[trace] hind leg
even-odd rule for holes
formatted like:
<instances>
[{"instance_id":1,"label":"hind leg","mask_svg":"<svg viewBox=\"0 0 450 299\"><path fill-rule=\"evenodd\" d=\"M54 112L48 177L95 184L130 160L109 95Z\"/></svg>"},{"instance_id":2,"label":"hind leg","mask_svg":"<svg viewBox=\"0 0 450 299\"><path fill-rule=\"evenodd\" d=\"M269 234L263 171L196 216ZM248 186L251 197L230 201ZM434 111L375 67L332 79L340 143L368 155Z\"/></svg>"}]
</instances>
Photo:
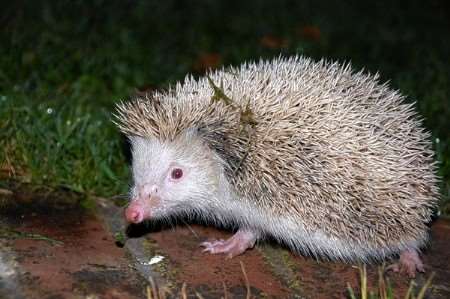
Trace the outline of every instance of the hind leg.
<instances>
[{"instance_id":1,"label":"hind leg","mask_svg":"<svg viewBox=\"0 0 450 299\"><path fill-rule=\"evenodd\" d=\"M395 272L399 272L407 274L410 278L414 278L416 274L416 271L424 273L425 271L423 263L420 258L417 250L413 249L408 249L400 252L400 257L398 262L391 265L386 268L387 271L391 270Z\"/></svg>"}]
</instances>

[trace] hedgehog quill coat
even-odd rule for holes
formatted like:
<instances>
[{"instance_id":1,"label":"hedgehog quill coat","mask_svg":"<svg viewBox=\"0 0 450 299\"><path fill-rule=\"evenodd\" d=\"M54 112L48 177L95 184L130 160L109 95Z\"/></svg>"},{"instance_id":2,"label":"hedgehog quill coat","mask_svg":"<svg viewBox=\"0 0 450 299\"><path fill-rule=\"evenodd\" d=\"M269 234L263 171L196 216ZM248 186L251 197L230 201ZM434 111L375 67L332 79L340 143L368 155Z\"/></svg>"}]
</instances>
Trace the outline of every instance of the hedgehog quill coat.
<instances>
[{"instance_id":1,"label":"hedgehog quill coat","mask_svg":"<svg viewBox=\"0 0 450 299\"><path fill-rule=\"evenodd\" d=\"M408 249L418 250L427 240L427 226L438 197L433 159L428 133L423 130L412 104L405 104L404 97L384 84L379 84L378 75L352 72L350 66L323 61L315 62L302 56L288 59L282 58L267 62L263 61L217 71L197 81L189 77L166 92L157 92L148 97L139 98L119 105L116 122L124 134L167 144L199 139L220 167L231 195L215 202L200 198L194 206L188 203L166 213L191 213L216 223L231 224L257 232L258 239L270 235L296 250L317 256L349 260L381 259Z\"/></svg>"}]
</instances>

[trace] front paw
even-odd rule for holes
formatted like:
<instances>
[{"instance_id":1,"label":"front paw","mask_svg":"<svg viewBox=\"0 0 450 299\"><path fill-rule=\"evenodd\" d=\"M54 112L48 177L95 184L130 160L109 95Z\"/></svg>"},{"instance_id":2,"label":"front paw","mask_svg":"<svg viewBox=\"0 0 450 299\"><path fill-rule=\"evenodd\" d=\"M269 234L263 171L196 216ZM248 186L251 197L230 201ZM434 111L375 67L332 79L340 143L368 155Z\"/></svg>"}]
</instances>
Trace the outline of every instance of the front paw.
<instances>
[{"instance_id":1,"label":"front paw","mask_svg":"<svg viewBox=\"0 0 450 299\"><path fill-rule=\"evenodd\" d=\"M226 240L220 239L221 240L206 241L201 243L200 246L204 247L203 252L208 252L212 254L225 254L228 258L232 258L243 253L248 249L252 248L255 244L256 240L256 234L250 231L242 230L238 230L233 236Z\"/></svg>"}]
</instances>

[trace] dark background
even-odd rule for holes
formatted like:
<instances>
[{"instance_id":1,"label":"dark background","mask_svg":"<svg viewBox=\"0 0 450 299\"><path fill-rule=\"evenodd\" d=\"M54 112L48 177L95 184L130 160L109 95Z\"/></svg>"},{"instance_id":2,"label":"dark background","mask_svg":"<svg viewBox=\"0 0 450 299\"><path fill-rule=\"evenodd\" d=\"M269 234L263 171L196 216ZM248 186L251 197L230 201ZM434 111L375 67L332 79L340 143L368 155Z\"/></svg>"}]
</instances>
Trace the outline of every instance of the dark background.
<instances>
[{"instance_id":1,"label":"dark background","mask_svg":"<svg viewBox=\"0 0 450 299\"><path fill-rule=\"evenodd\" d=\"M407 96L407 101L415 101L427 129L431 131L442 180L443 210L448 212L450 173L450 59L450 6L448 1L312 1L96 1L2 1L0 17L0 137L1 185L10 180L47 188L66 188L80 192L108 196L126 192L128 180L126 162L121 150L121 139L115 127L110 121L114 103L127 98L135 92L161 88L180 80L187 74L201 75L208 69L252 60L297 54L340 61L350 61L355 68L380 73L382 81L389 81L391 86Z\"/></svg>"}]
</instances>

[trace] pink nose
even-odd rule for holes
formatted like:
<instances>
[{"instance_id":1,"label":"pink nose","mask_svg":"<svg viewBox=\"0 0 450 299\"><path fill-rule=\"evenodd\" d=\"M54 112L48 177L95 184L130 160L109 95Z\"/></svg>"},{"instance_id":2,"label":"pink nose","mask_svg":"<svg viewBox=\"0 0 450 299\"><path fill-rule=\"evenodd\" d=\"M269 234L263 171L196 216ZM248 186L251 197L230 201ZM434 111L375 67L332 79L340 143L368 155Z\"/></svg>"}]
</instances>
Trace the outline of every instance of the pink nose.
<instances>
[{"instance_id":1,"label":"pink nose","mask_svg":"<svg viewBox=\"0 0 450 299\"><path fill-rule=\"evenodd\" d=\"M125 217L128 222L137 224L143 221L144 215L143 211L141 209L131 206L125 210Z\"/></svg>"}]
</instances>

